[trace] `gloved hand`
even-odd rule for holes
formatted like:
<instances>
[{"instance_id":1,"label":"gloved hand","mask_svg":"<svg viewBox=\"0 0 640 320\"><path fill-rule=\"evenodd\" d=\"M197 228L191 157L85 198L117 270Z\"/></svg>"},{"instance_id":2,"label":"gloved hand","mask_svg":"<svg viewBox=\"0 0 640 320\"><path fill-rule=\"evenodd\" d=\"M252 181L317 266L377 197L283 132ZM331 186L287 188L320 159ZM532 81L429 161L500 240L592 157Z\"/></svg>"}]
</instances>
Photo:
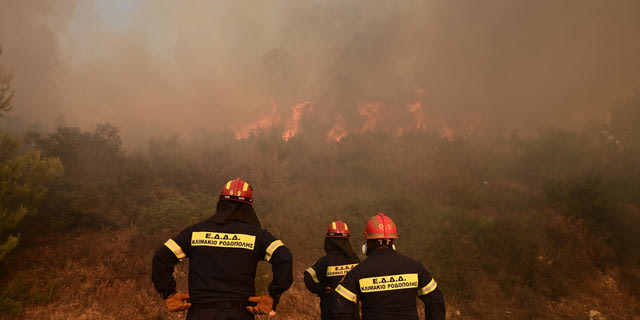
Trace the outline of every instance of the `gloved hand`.
<instances>
[{"instance_id":1,"label":"gloved hand","mask_svg":"<svg viewBox=\"0 0 640 320\"><path fill-rule=\"evenodd\" d=\"M164 299L165 305L166 303L167 308L170 312L179 311L188 309L191 305L192 304L185 301L186 300L190 298L189 294L177 292L168 298Z\"/></svg>"},{"instance_id":2,"label":"gloved hand","mask_svg":"<svg viewBox=\"0 0 640 320\"><path fill-rule=\"evenodd\" d=\"M262 295L264 296L259 296L249 297L249 301L256 303L256 306L247 306L246 309L249 312L254 315L262 315L267 314L271 316L275 315L275 311L273 309L273 305L274 301L273 298L267 295Z\"/></svg>"}]
</instances>

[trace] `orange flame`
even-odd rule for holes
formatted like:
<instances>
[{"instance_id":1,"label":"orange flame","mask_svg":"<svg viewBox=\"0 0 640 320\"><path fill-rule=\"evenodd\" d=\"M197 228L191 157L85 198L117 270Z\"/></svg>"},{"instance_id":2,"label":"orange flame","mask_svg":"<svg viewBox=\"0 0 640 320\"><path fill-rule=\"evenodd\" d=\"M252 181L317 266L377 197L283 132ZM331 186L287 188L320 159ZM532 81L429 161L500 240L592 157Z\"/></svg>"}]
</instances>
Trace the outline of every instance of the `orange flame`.
<instances>
[{"instance_id":1,"label":"orange flame","mask_svg":"<svg viewBox=\"0 0 640 320\"><path fill-rule=\"evenodd\" d=\"M242 139L246 139L253 133L261 129L272 127L274 125L279 122L280 118L278 114L276 114L276 104L274 103L270 114L261 114L259 119L255 122L241 127L241 128L234 129L235 135L238 140Z\"/></svg>"},{"instance_id":2,"label":"orange flame","mask_svg":"<svg viewBox=\"0 0 640 320\"><path fill-rule=\"evenodd\" d=\"M340 115L335 115L334 118L334 125L327 135L327 139L330 140L335 141L339 141L343 138L347 136L348 132L346 128L346 123L344 118Z\"/></svg>"},{"instance_id":3,"label":"orange flame","mask_svg":"<svg viewBox=\"0 0 640 320\"><path fill-rule=\"evenodd\" d=\"M421 101L417 101L416 103L408 105L408 111L414 115L415 123L415 129L419 131L423 131L427 129L428 124L430 120L422 108L422 103Z\"/></svg>"},{"instance_id":4,"label":"orange flame","mask_svg":"<svg viewBox=\"0 0 640 320\"><path fill-rule=\"evenodd\" d=\"M298 133L299 129L299 123L302 117L302 114L305 109L311 105L311 101L306 101L292 106L291 109L293 113L286 126L285 131L282 136L285 141L287 141Z\"/></svg>"},{"instance_id":5,"label":"orange flame","mask_svg":"<svg viewBox=\"0 0 640 320\"><path fill-rule=\"evenodd\" d=\"M363 126L359 131L361 133L374 130L376 127L380 118L380 113L383 107L383 103L377 102L368 102L364 103L358 103L358 110L360 115L366 118L365 122Z\"/></svg>"},{"instance_id":6,"label":"orange flame","mask_svg":"<svg viewBox=\"0 0 640 320\"><path fill-rule=\"evenodd\" d=\"M442 138L452 141L459 137L482 133L482 124L487 116L479 112L467 112L459 115L459 125L450 126L437 116L427 115L423 105L422 97L427 93L419 88L416 92L417 97L415 102L406 104L404 111L390 108L382 102L359 102L357 106L359 114L364 121L360 129L350 128L343 115L335 113L333 126L326 134L326 139L330 141L340 141L347 136L354 133L364 133L376 130L381 130L389 134L400 136L420 131L425 132L430 128L438 132ZM290 106L291 116L287 118L282 135L283 141L288 141L300 132L302 119L306 117L305 112L312 111L312 102L305 101ZM277 112L275 101L269 114L261 114L257 121L234 130L237 139L245 139L258 130L275 126L280 124L281 115Z\"/></svg>"}]
</instances>

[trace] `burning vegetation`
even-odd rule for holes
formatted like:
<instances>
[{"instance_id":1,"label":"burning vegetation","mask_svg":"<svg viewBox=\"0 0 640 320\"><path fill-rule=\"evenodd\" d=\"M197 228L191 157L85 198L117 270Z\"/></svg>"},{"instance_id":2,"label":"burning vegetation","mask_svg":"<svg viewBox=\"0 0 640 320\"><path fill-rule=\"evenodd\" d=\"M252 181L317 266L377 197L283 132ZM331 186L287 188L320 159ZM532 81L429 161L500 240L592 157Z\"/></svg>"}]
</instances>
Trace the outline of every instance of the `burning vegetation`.
<instances>
[{"instance_id":1,"label":"burning vegetation","mask_svg":"<svg viewBox=\"0 0 640 320\"><path fill-rule=\"evenodd\" d=\"M313 117L314 107L311 101L293 105L287 118L274 111L248 128L257 129L247 136L213 134L200 142L161 138L150 142L147 150L134 153L124 151L117 127L103 124L91 132L64 126L53 132L31 133L24 138L28 147L47 159L58 159L65 170L61 177L47 182L48 192L21 222L5 232L21 235L19 248L2 260L1 311L5 319L90 317L141 319L178 317L167 314L149 281L150 257L166 238L192 223L212 216L221 182L239 175L254 185L256 211L266 228L278 234L294 253L296 278L292 290L284 294L278 313L286 319L317 319L317 302L303 289L302 273L320 253L325 223L342 218L352 227L354 247L364 241L357 231L372 213L383 212L393 216L399 227L398 250L415 257L428 266L446 295L450 317L465 319L498 319L508 313L518 318L542 317L552 319L576 317L593 309L613 319L629 318L638 312L640 277L637 269L639 237L634 227L640 222L638 154L638 122L628 120L637 114L640 100L636 97L611 109L610 121L591 131L576 133L554 128L544 129L538 137L490 136L474 129L445 135L435 120L420 122L417 116L404 123L408 129L400 134L388 128L399 128L382 104L362 104L363 124L341 131L333 128L317 136L305 134L305 117ZM269 281L269 268L262 266L257 280L262 284ZM414 103L404 110L410 115L419 110ZM181 268L177 276L183 287L186 279Z\"/></svg>"},{"instance_id":2,"label":"burning vegetation","mask_svg":"<svg viewBox=\"0 0 640 320\"><path fill-rule=\"evenodd\" d=\"M446 120L429 116L422 106L422 100L399 107L380 102L361 102L357 104L358 120L348 122L343 114L338 113L334 114L332 123L320 124L326 132L310 132L306 135L313 135L324 136L329 141L338 141L350 135L361 135L370 132L383 132L390 135L399 137L408 134L431 132L436 132L442 137L452 141L459 137L466 137L481 134L482 128L487 126L483 122L486 118L483 113L471 112L463 114L455 121L459 124L455 128L451 125L446 124ZM312 121L317 124L326 121L320 111L314 111L313 102L305 101L291 106L288 110L279 111L275 103L268 114L259 114L256 121L239 126L234 129L236 139L248 139L251 135L270 130L282 130L282 140L287 141L304 131L302 123Z\"/></svg>"}]
</instances>

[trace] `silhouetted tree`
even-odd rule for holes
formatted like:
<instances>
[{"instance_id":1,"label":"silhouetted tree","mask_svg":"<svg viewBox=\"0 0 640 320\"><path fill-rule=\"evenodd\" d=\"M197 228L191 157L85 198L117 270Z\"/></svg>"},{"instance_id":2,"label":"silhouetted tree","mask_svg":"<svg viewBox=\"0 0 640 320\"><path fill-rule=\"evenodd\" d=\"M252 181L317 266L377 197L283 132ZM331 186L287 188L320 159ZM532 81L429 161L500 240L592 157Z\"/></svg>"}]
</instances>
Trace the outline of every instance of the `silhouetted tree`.
<instances>
[{"instance_id":1,"label":"silhouetted tree","mask_svg":"<svg viewBox=\"0 0 640 320\"><path fill-rule=\"evenodd\" d=\"M4 65L0 64L0 119L7 111L11 110L11 100L14 94L14 90L11 90L10 83L14 75L9 71L7 71ZM2 48L0 45L0 56L2 53Z\"/></svg>"}]
</instances>

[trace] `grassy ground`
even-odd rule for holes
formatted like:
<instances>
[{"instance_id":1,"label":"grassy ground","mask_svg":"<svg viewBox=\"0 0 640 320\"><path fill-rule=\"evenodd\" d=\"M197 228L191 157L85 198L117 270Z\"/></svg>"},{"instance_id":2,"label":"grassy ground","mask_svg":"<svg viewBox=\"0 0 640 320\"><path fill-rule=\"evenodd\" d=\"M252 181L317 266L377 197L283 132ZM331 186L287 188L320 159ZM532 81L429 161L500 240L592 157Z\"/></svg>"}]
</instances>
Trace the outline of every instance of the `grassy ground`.
<instances>
[{"instance_id":1,"label":"grassy ground","mask_svg":"<svg viewBox=\"0 0 640 320\"><path fill-rule=\"evenodd\" d=\"M149 236L141 235L135 225L117 232L105 231L68 236L54 241L40 240L41 244L18 252L9 259L15 273L12 282L4 284L6 297L17 298L20 294L38 298L15 308L13 314L5 314L1 319L41 319L45 320L66 319L183 319L186 313L168 313L160 299L153 289L150 279L151 258L155 249L164 242L167 235L160 233ZM609 319L640 319L636 313L639 303L619 288L614 273L593 272L593 278L586 280L584 293L561 299L553 299L531 296L529 301L515 301L508 298L495 280L488 277L478 279L473 285L480 286L484 294L475 296L473 300L460 299L458 294L444 290L448 297L448 319L530 319L532 314L539 319L587 319L587 313L592 309L600 311ZM308 258L313 253L301 253L296 245L292 245L294 257L308 257L296 260L294 265L295 279L293 286L283 297L275 319L319 319L318 299L304 288L302 273L314 260ZM259 291L270 279L268 264L260 264L257 281ZM186 290L186 263L181 263L175 273L179 289ZM13 293L6 291L13 285ZM531 307L539 311L532 313ZM452 285L443 283L445 288Z\"/></svg>"}]
</instances>

